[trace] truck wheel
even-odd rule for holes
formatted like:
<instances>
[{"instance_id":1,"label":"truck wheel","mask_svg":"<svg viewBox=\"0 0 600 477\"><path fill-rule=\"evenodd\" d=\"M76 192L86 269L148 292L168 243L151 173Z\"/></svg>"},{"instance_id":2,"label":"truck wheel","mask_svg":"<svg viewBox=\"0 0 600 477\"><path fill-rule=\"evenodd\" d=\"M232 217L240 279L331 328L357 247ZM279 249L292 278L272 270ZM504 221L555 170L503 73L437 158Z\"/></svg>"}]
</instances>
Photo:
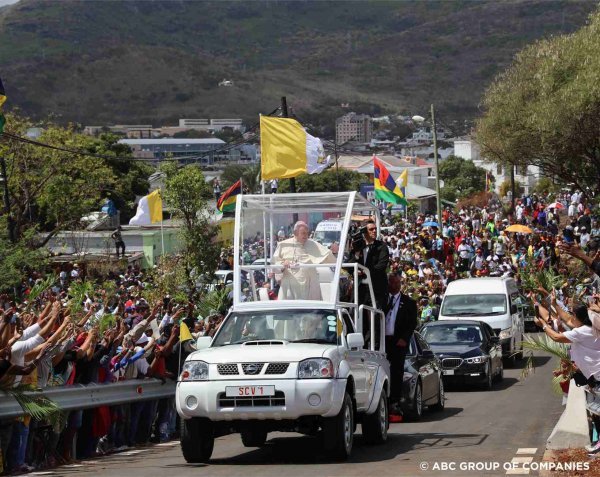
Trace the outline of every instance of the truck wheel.
<instances>
[{"instance_id":1,"label":"truck wheel","mask_svg":"<svg viewBox=\"0 0 600 477\"><path fill-rule=\"evenodd\" d=\"M323 424L323 430L324 446L325 450L337 460L346 460L350 457L353 445L354 417L354 411L352 401L349 394L345 393L343 403L340 411L337 416L329 418L325 418Z\"/></svg>"},{"instance_id":2,"label":"truck wheel","mask_svg":"<svg viewBox=\"0 0 600 477\"><path fill-rule=\"evenodd\" d=\"M389 418L387 402L387 397L384 390L382 390L376 411L372 414L365 415L362 420L362 430L363 436L368 444L383 444L387 439L387 434L389 427Z\"/></svg>"},{"instance_id":3,"label":"truck wheel","mask_svg":"<svg viewBox=\"0 0 600 477\"><path fill-rule=\"evenodd\" d=\"M185 460L189 463L204 463L208 462L212 454L214 446L214 435L212 422L207 419L193 418L187 420L181 419L181 423L180 427L181 433L181 438L180 440L182 452Z\"/></svg>"},{"instance_id":4,"label":"truck wheel","mask_svg":"<svg viewBox=\"0 0 600 477\"><path fill-rule=\"evenodd\" d=\"M242 442L245 447L260 447L264 445L267 439L267 431L263 430L250 430L246 431L242 431L241 436Z\"/></svg>"}]
</instances>

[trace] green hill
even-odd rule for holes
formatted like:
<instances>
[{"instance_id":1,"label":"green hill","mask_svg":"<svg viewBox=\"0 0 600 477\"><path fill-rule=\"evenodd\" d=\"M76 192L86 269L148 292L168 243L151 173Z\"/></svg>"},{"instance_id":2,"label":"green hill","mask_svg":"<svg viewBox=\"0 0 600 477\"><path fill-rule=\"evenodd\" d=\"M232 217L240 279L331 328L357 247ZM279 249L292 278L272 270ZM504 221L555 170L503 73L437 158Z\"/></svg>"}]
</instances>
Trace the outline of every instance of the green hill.
<instances>
[{"instance_id":1,"label":"green hill","mask_svg":"<svg viewBox=\"0 0 600 477\"><path fill-rule=\"evenodd\" d=\"M538 38L574 30L583 25L595 2L551 1L414 1L410 2L358 1L351 2L299 1L206 2L198 1L45 1L24 0L0 11L0 72L11 104L38 118L56 113L62 121L74 121L87 124L126 123L166 124L180 117L241 117L255 122L258 113L274 110L283 94L301 119L323 124L343 113L339 103L350 103L350 109L362 112L403 111L422 112L434 101L445 118L460 119L474 117L483 89L522 46ZM234 87L217 87L223 78L234 80Z\"/></svg>"}]
</instances>

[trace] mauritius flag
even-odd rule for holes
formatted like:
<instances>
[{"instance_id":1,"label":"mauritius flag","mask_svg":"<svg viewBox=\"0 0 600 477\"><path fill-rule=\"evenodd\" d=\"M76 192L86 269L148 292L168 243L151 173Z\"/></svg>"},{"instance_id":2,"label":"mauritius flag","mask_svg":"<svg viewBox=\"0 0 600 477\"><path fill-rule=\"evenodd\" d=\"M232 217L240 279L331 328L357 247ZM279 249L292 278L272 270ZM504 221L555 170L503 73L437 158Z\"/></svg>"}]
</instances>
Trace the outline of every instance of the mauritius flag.
<instances>
[{"instance_id":1,"label":"mauritius flag","mask_svg":"<svg viewBox=\"0 0 600 477\"><path fill-rule=\"evenodd\" d=\"M217 209L222 212L233 212L235 211L237 195L241 193L242 188L241 184L241 180L238 180L221 195L217 202Z\"/></svg>"},{"instance_id":2,"label":"mauritius flag","mask_svg":"<svg viewBox=\"0 0 600 477\"><path fill-rule=\"evenodd\" d=\"M408 204L402 192L395 181L389 173L384 164L375 156L373 156L374 164L374 186L375 198L387 202L397 204Z\"/></svg>"},{"instance_id":3,"label":"mauritius flag","mask_svg":"<svg viewBox=\"0 0 600 477\"><path fill-rule=\"evenodd\" d=\"M6 100L6 96L2 81L0 77L0 135L3 131L3 130L5 123L5 118L1 111L1 108L3 104Z\"/></svg>"}]
</instances>

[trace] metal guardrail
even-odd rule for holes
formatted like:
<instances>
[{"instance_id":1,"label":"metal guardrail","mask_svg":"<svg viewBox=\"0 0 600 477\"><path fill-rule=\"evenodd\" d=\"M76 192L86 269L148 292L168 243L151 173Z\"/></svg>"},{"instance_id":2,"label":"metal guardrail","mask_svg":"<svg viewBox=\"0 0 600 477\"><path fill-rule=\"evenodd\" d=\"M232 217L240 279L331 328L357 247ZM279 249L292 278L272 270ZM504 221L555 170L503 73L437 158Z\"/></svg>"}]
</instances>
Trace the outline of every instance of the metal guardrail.
<instances>
[{"instance_id":1,"label":"metal guardrail","mask_svg":"<svg viewBox=\"0 0 600 477\"><path fill-rule=\"evenodd\" d=\"M40 391L29 391L24 393L32 396L43 395L55 402L61 410L67 411L87 409L105 405L115 405L133 402L173 397L175 394L176 382L172 381L163 382L156 379L132 380L107 384L97 384L62 386L46 388ZM4 392L0 392L0 419L14 418L23 415L23 410L13 396Z\"/></svg>"}]
</instances>

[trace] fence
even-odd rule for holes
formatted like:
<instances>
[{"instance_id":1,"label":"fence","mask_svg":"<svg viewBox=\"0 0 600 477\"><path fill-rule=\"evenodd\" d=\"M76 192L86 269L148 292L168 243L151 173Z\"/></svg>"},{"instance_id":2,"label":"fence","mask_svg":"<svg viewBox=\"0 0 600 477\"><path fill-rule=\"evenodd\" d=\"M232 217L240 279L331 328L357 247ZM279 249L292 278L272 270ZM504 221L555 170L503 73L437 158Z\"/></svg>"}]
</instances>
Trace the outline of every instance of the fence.
<instances>
[{"instance_id":1,"label":"fence","mask_svg":"<svg viewBox=\"0 0 600 477\"><path fill-rule=\"evenodd\" d=\"M96 384L63 386L47 388L39 391L28 391L23 394L38 395L42 394L57 404L60 409L66 411L87 409L105 405L116 405L125 403L173 397L175 393L176 383L172 381L163 382L156 379L132 380L107 384ZM22 415L23 411L15 398L8 393L0 392L0 419L14 418Z\"/></svg>"}]
</instances>

